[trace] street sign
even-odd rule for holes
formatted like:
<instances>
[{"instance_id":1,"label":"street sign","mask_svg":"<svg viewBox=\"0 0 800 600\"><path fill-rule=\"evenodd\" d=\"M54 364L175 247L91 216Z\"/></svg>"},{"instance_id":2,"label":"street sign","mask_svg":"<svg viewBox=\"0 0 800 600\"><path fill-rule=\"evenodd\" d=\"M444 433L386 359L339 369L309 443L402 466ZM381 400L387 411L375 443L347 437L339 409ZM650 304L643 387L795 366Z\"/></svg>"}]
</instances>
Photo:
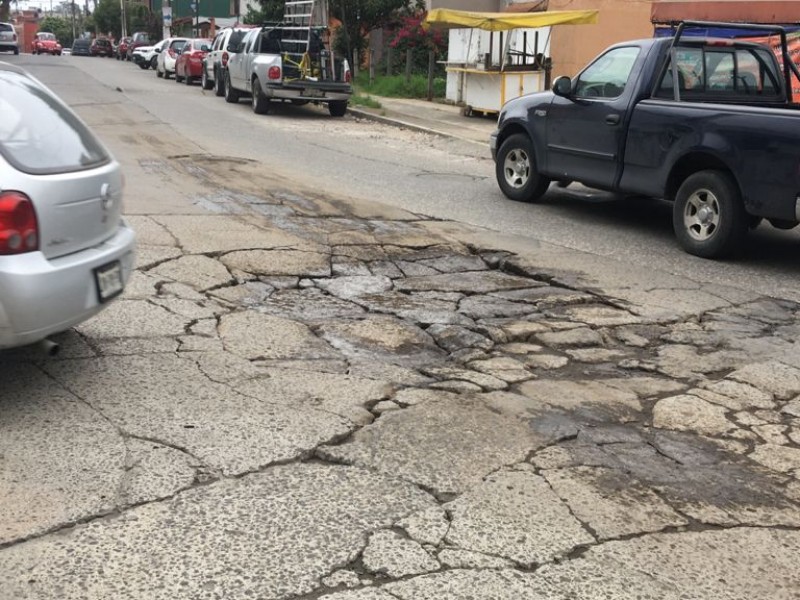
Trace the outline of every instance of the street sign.
<instances>
[{"instance_id":1,"label":"street sign","mask_svg":"<svg viewBox=\"0 0 800 600\"><path fill-rule=\"evenodd\" d=\"M166 27L170 27L172 24L172 6L162 6L162 13L163 25Z\"/></svg>"}]
</instances>

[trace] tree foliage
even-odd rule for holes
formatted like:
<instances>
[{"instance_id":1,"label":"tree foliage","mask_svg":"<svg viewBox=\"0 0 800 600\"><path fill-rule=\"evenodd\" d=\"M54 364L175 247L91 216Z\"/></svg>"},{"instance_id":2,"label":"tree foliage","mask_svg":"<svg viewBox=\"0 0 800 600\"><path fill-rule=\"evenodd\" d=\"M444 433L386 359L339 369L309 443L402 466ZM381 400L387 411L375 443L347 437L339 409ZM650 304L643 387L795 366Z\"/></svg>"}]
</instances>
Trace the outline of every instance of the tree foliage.
<instances>
[{"instance_id":1,"label":"tree foliage","mask_svg":"<svg viewBox=\"0 0 800 600\"><path fill-rule=\"evenodd\" d=\"M283 0L260 0L260 9L255 9L251 4L248 8L248 11L243 20L247 24L259 24L267 22L276 22L282 20L284 12L284 4Z\"/></svg>"},{"instance_id":2,"label":"tree foliage","mask_svg":"<svg viewBox=\"0 0 800 600\"><path fill-rule=\"evenodd\" d=\"M408 10L411 3L407 0L331 0L329 5L332 16L342 23L335 31L334 44L335 51L349 57L351 64L360 64L363 58L363 52L367 49L369 32L393 23L398 18L398 14Z\"/></svg>"},{"instance_id":3,"label":"tree foliage","mask_svg":"<svg viewBox=\"0 0 800 600\"><path fill-rule=\"evenodd\" d=\"M73 40L73 33L71 20L63 17L53 16L47 16L42 19L39 24L39 31L46 32L50 32L54 34L63 47L71 47Z\"/></svg>"},{"instance_id":4,"label":"tree foliage","mask_svg":"<svg viewBox=\"0 0 800 600\"><path fill-rule=\"evenodd\" d=\"M6 22L10 21L10 8L11 0L0 0L0 22Z\"/></svg>"},{"instance_id":5,"label":"tree foliage","mask_svg":"<svg viewBox=\"0 0 800 600\"><path fill-rule=\"evenodd\" d=\"M410 49L412 56L412 68L416 71L426 72L428 68L428 51L433 51L436 56L441 56L446 53L447 41L444 34L439 30L430 29L426 30L421 26L427 14L426 10L402 17L399 25L390 37L389 46L399 50L404 53Z\"/></svg>"},{"instance_id":6,"label":"tree foliage","mask_svg":"<svg viewBox=\"0 0 800 600\"><path fill-rule=\"evenodd\" d=\"M99 0L93 13L94 23L98 31L104 34L111 34L115 39L119 39L121 32L121 13L120 2L113 0Z\"/></svg>"}]
</instances>

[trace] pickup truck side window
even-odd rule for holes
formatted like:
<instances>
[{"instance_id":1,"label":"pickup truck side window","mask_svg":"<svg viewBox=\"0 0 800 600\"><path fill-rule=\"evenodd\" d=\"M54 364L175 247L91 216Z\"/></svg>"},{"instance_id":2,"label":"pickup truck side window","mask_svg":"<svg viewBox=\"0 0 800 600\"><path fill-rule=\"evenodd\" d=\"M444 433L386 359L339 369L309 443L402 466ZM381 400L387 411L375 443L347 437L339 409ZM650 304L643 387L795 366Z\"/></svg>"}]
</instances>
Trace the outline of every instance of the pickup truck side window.
<instances>
[{"instance_id":1,"label":"pickup truck side window","mask_svg":"<svg viewBox=\"0 0 800 600\"><path fill-rule=\"evenodd\" d=\"M574 96L588 98L616 98L622 94L628 81L635 62L640 52L640 47L622 47L610 50L598 58L581 73L576 81Z\"/></svg>"},{"instance_id":2,"label":"pickup truck side window","mask_svg":"<svg viewBox=\"0 0 800 600\"><path fill-rule=\"evenodd\" d=\"M774 100L779 97L781 88L769 50L755 47L730 47L723 48L676 48L678 81L681 94L685 94L687 99L716 100L726 97L755 96L767 100ZM674 98L672 65L668 62L667 67L656 93L656 97L670 99Z\"/></svg>"}]
</instances>

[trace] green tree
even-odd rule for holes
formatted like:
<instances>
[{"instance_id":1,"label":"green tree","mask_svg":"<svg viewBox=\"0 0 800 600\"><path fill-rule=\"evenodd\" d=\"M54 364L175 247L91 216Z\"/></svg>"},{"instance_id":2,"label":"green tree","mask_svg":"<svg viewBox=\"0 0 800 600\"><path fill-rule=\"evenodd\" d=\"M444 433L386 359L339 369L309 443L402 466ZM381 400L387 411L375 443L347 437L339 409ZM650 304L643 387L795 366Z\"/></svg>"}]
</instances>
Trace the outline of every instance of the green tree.
<instances>
[{"instance_id":1,"label":"green tree","mask_svg":"<svg viewBox=\"0 0 800 600\"><path fill-rule=\"evenodd\" d=\"M64 17L48 16L42 19L39 24L39 31L46 32L50 32L54 34L63 47L71 47L73 40L72 24L70 20Z\"/></svg>"},{"instance_id":2,"label":"green tree","mask_svg":"<svg viewBox=\"0 0 800 600\"><path fill-rule=\"evenodd\" d=\"M4 22L8 22L10 19L10 8L11 0L0 0L0 21Z\"/></svg>"},{"instance_id":3,"label":"green tree","mask_svg":"<svg viewBox=\"0 0 800 600\"><path fill-rule=\"evenodd\" d=\"M248 8L248 11L242 20L247 24L259 24L267 22L276 22L282 20L284 11L284 4L283 0L260 0L260 9L255 9L251 4Z\"/></svg>"},{"instance_id":4,"label":"green tree","mask_svg":"<svg viewBox=\"0 0 800 600\"><path fill-rule=\"evenodd\" d=\"M341 26L337 27L334 33L334 48L337 53L349 57L351 66L360 65L363 58L363 52L367 49L369 32L395 22L399 13L407 11L412 3L408 0L331 0L330 9L332 15L341 22Z\"/></svg>"},{"instance_id":5,"label":"green tree","mask_svg":"<svg viewBox=\"0 0 800 600\"><path fill-rule=\"evenodd\" d=\"M92 14L95 25L98 31L104 34L110 33L115 39L119 39L121 32L121 16L120 3L115 0L100 0Z\"/></svg>"}]
</instances>

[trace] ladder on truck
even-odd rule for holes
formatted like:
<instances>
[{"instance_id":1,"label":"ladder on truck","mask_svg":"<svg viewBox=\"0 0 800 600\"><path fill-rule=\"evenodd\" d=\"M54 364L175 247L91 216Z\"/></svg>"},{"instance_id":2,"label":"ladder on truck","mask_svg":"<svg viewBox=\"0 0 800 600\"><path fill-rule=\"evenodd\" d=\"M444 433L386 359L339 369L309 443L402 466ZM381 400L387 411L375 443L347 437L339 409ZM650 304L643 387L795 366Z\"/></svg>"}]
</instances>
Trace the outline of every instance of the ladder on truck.
<instances>
[{"instance_id":1,"label":"ladder on truck","mask_svg":"<svg viewBox=\"0 0 800 600\"><path fill-rule=\"evenodd\" d=\"M326 80L334 79L333 52L323 44L323 34L328 28L328 9L327 0L286 0L282 26L281 45L284 63L297 68L299 79Z\"/></svg>"}]
</instances>

